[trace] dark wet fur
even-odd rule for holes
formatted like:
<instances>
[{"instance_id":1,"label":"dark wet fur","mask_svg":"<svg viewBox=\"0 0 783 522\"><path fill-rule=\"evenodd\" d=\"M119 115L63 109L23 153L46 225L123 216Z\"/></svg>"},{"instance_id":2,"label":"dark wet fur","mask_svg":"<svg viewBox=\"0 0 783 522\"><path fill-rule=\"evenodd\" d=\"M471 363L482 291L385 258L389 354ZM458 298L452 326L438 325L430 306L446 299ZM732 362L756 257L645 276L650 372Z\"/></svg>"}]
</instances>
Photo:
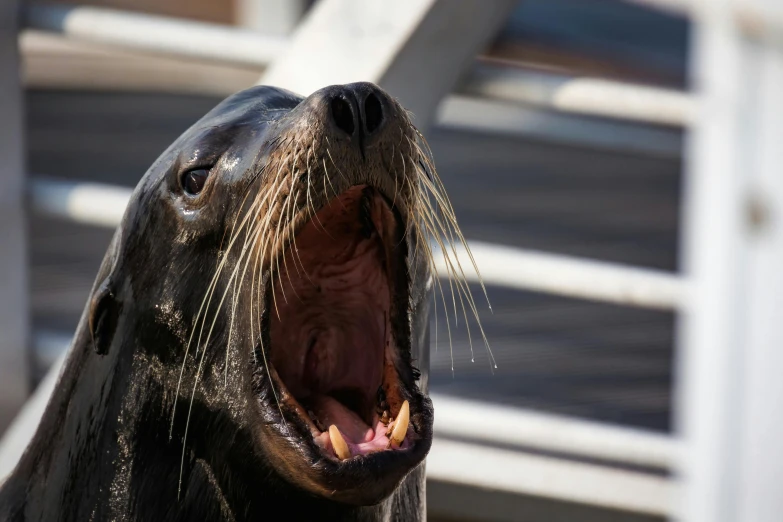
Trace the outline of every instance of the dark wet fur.
<instances>
[{"instance_id":1,"label":"dark wet fur","mask_svg":"<svg viewBox=\"0 0 783 522\"><path fill-rule=\"evenodd\" d=\"M417 466L377 505L357 506L312 493L296 473L284 476L272 458L290 458L269 447L281 442L267 424L278 419L280 412L258 407L258 393L269 389L252 382L262 378L249 350L258 340L248 338L246 325L239 325L240 334L230 341L226 388L223 383L230 306L222 307L192 404L180 490L180 469L185 428L198 361L191 348L180 393L176 393L185 348L207 285L214 273L219 251L248 191L269 173L264 168L272 151L281 149L281 135L267 136L303 99L279 88L257 87L230 97L193 126L156 161L139 184L100 268L91 298L79 324L64 371L33 440L15 470L0 490L0 521L90 521L117 520L150 521L229 520L420 520L424 514L424 466ZM411 341L402 355L401 378L412 383L422 373L417 385L425 392L428 368L426 295L423 274L411 283L410 301L397 304L411 315ZM213 184L210 203L198 209L194 218L181 211L188 202L176 193L179 176L184 170L215 162L237 162L224 182ZM427 398L412 399L423 425L431 426L432 409ZM376 481L363 479L361 486L374 491ZM239 309L248 307L248 296L242 295ZM178 409L169 438L173 405ZM409 328L405 321L398 316L399 328ZM374 470L356 470L368 478Z\"/></svg>"}]
</instances>

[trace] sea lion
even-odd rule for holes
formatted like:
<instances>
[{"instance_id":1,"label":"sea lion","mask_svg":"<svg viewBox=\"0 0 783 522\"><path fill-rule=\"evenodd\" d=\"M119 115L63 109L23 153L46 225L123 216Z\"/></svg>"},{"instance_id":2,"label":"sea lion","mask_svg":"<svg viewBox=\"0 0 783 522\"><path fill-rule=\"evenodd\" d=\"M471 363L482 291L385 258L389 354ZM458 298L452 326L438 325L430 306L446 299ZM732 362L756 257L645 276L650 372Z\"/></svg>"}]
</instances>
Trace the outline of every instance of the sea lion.
<instances>
[{"instance_id":1,"label":"sea lion","mask_svg":"<svg viewBox=\"0 0 783 522\"><path fill-rule=\"evenodd\" d=\"M254 87L227 98L177 139L143 176L107 251L77 330L63 373L31 444L0 491L0 519L49 521L321 520L419 520L425 517L423 461L432 443L433 409L427 395L429 302L435 287L430 236L440 241L462 238L428 149L403 108L380 88L366 82L325 88L305 98L275 87Z\"/></svg>"}]
</instances>

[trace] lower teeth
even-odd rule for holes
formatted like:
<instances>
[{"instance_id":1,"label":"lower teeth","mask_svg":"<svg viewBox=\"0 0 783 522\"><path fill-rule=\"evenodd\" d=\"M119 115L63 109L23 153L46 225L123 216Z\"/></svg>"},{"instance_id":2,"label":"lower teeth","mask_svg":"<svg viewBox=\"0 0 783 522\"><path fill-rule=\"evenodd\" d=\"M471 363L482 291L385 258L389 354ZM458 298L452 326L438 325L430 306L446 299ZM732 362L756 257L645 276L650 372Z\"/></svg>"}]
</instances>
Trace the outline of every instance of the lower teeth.
<instances>
[{"instance_id":1,"label":"lower teeth","mask_svg":"<svg viewBox=\"0 0 783 522\"><path fill-rule=\"evenodd\" d=\"M338 428L334 425L331 425L329 429L329 434L336 456L342 461L351 457L351 453L349 448Z\"/></svg>"}]
</instances>

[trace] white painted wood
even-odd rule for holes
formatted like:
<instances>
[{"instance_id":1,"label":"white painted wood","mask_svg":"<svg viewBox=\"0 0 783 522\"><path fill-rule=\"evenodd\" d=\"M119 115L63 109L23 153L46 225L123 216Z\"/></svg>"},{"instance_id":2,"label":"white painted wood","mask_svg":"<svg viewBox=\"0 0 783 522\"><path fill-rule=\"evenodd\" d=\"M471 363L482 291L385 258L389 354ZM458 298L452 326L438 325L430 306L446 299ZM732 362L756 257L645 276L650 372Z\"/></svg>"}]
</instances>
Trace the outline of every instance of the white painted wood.
<instances>
[{"instance_id":1,"label":"white painted wood","mask_svg":"<svg viewBox=\"0 0 783 522\"><path fill-rule=\"evenodd\" d=\"M172 54L184 57L264 67L280 55L286 44L286 40L279 37L261 34L255 31L220 25L90 6L62 6L29 4L24 10L25 21L28 27L64 34L70 39L131 48L158 54Z\"/></svg>"},{"instance_id":2,"label":"white painted wood","mask_svg":"<svg viewBox=\"0 0 783 522\"><path fill-rule=\"evenodd\" d=\"M778 485L783 477L783 446L779 443L783 427L783 379L779 376L783 361L783 179L783 51L769 42L752 41L744 34L734 14L741 3L723 0L701 3L695 15L694 64L696 86L702 97L693 137L685 201L684 267L691 282L690 299L686 300L679 339L678 426L684 441L681 475L684 491L679 518L689 522L779 522L783 507Z\"/></svg>"},{"instance_id":3,"label":"white painted wood","mask_svg":"<svg viewBox=\"0 0 783 522\"><path fill-rule=\"evenodd\" d=\"M628 465L663 467L669 466L676 453L676 444L668 438L634 430L555 416L435 395L433 399L437 411L434 444L427 461L427 479L449 484L456 484L517 494L531 495L600 507L657 515L670 514L674 485L667 477L596 464L575 462L566 457L533 455L525 451L530 449L569 454L583 458L608 460ZM0 439L0 484L19 459L38 424L61 371L66 355L65 349L50 370L7 434ZM506 450L491 445L505 444ZM513 444L521 448L508 449ZM455 435L464 441L454 440Z\"/></svg>"},{"instance_id":4,"label":"white painted wood","mask_svg":"<svg viewBox=\"0 0 783 522\"><path fill-rule=\"evenodd\" d=\"M287 36L294 30L304 14L310 2L306 0L235 0L234 4L236 11L236 23L241 26L265 34L277 36Z\"/></svg>"},{"instance_id":5,"label":"white painted wood","mask_svg":"<svg viewBox=\"0 0 783 522\"><path fill-rule=\"evenodd\" d=\"M471 249L486 284L647 308L670 310L679 307L686 289L678 276L659 270L640 268L614 263L590 260L474 241L470 241ZM35 177L30 185L30 197L32 208L38 212L83 223L114 228L119 224L132 191L130 189L95 183L78 183ZM461 244L454 249L464 267L471 266L470 259ZM446 275L446 264L442 257L435 254L436 265L441 275ZM469 281L478 282L478 275L467 268L464 273ZM435 252L439 248L433 245Z\"/></svg>"},{"instance_id":6,"label":"white painted wood","mask_svg":"<svg viewBox=\"0 0 783 522\"><path fill-rule=\"evenodd\" d=\"M437 122L439 126L467 131L526 137L570 145L583 146L598 149L646 154L677 159L682 156L683 148L682 133L677 129L646 126L627 122L588 118L575 114L549 110L546 106L540 107L529 104L514 103L455 94L445 99L438 109Z\"/></svg>"},{"instance_id":7,"label":"white painted wood","mask_svg":"<svg viewBox=\"0 0 783 522\"><path fill-rule=\"evenodd\" d=\"M680 277L672 273L648 268L641 268L615 263L591 260L481 242L470 240L469 246L485 284L517 289L541 292L575 298L581 298L637 307L666 310L678 309L686 290ZM470 258L462 245L456 245L450 253L453 263L455 252L469 282L479 282L479 277L473 269ZM438 248L433 246L435 262L438 272L443 278L447 273L447 265Z\"/></svg>"},{"instance_id":8,"label":"white painted wood","mask_svg":"<svg viewBox=\"0 0 783 522\"><path fill-rule=\"evenodd\" d=\"M685 222L683 253L684 274L691 279L691 299L686 302L681 321L677 357L679 399L676 404L679 430L684 440L680 475L685 490L679 519L689 522L724 522L736 520L737 460L729 454L737 450L737 414L740 401L739 369L742 363L741 324L745 306L742 275L745 266L741 199L744 195L742 155L741 96L738 87L738 77L744 73L738 33L730 18L728 1L721 0L708 9L706 4L694 28L693 71L697 88L702 96L696 117L687 172L683 212Z\"/></svg>"},{"instance_id":9,"label":"white painted wood","mask_svg":"<svg viewBox=\"0 0 783 522\"><path fill-rule=\"evenodd\" d=\"M25 162L23 113L24 107L21 88L17 39L18 2L11 0L0 2L0 116L0 179L0 434L4 430L23 403L29 391L30 379L28 345L29 314L28 304L26 223L24 201L25 175Z\"/></svg>"},{"instance_id":10,"label":"white painted wood","mask_svg":"<svg viewBox=\"0 0 783 522\"><path fill-rule=\"evenodd\" d=\"M734 0L730 14L745 37L770 45L783 46L783 4L776 0ZM627 2L658 10L672 15L692 18L697 16L700 9L705 4L705 0L624 0Z\"/></svg>"},{"instance_id":11,"label":"white painted wood","mask_svg":"<svg viewBox=\"0 0 783 522\"><path fill-rule=\"evenodd\" d=\"M662 88L587 77L575 77L528 69L478 64L458 87L459 94L518 103L530 104L560 111L682 127L690 124L693 100L691 95L685 92Z\"/></svg>"},{"instance_id":12,"label":"white painted wood","mask_svg":"<svg viewBox=\"0 0 783 522\"><path fill-rule=\"evenodd\" d=\"M155 54L126 45L121 47L74 39L55 32L27 29L20 34L19 43L24 61L23 74L25 87L55 89L82 89L131 92L147 91L222 96L226 96L253 85L262 69L259 65L250 67L199 59L187 59L175 54Z\"/></svg>"},{"instance_id":13,"label":"white painted wood","mask_svg":"<svg viewBox=\"0 0 783 522\"><path fill-rule=\"evenodd\" d=\"M452 57L452 49L459 51L450 32L437 31L436 22L453 17L464 25L449 31L471 31L464 13L474 12L463 6L456 16L452 10L461 3L452 0L445 6L429 10L422 21L436 34L409 35L396 28L411 40L397 45L389 34L384 39L374 34L333 39L331 33L324 33L337 59L319 55L326 52L307 35L294 37L294 45L301 45L301 38L319 49L299 53L306 65L296 68L288 55L274 66L264 81L305 93L329 84L370 79L386 87L419 116L430 113L456 80L453 76L465 68L464 80L455 86L459 95L513 103L518 111L531 106L557 111L676 126L688 125L693 103L691 95L680 91L592 78L579 78L528 69L479 65L472 59L480 44L475 44L461 62ZM30 76L35 85L58 86L57 77L67 87L138 88L229 94L250 86L258 74L290 45L288 39L218 25L91 7L63 7L32 4L26 8L27 23L36 30L23 34L22 47L30 59ZM398 57L382 50L373 54L372 49L401 45ZM38 67L37 57L43 54L59 55ZM357 58L354 46L368 48ZM359 9L359 14L371 20L372 16ZM366 12L375 3L362 3ZM487 10L487 4L480 4L474 9ZM423 75L437 73L436 81ZM356 27L367 25L356 19ZM172 62L173 57L189 59ZM59 43L55 35L64 36Z\"/></svg>"},{"instance_id":14,"label":"white painted wood","mask_svg":"<svg viewBox=\"0 0 783 522\"><path fill-rule=\"evenodd\" d=\"M122 220L126 207L132 193L131 189L106 184L86 182L71 182L39 177L34 177L29 184L30 200L31 208L42 214L63 218L80 223L111 228L116 228Z\"/></svg>"},{"instance_id":15,"label":"white painted wood","mask_svg":"<svg viewBox=\"0 0 783 522\"><path fill-rule=\"evenodd\" d=\"M484 48L505 22L509 13L517 4L516 0L399 0L392 2L380 0L321 0L312 9L294 34L287 52L272 64L262 76L260 83L282 86L306 96L327 85L364 81L377 83L391 93L415 115L414 124L424 129L431 123L440 100L453 89L460 75L471 66L477 53Z\"/></svg>"},{"instance_id":16,"label":"white painted wood","mask_svg":"<svg viewBox=\"0 0 783 522\"><path fill-rule=\"evenodd\" d=\"M445 439L435 439L427 460L427 478L450 484L467 485L488 490L527 495L660 516L669 516L675 496L675 487L670 478L539 455L530 454L482 445Z\"/></svg>"},{"instance_id":17,"label":"white painted wood","mask_svg":"<svg viewBox=\"0 0 783 522\"><path fill-rule=\"evenodd\" d=\"M643 430L617 426L558 415L536 412L508 406L433 393L431 397L436 412L435 421L435 436L468 440L472 442L544 451L563 455L666 470L676 466L679 449L676 441L668 436Z\"/></svg>"},{"instance_id":18,"label":"white painted wood","mask_svg":"<svg viewBox=\"0 0 783 522\"><path fill-rule=\"evenodd\" d=\"M745 202L746 226L748 236L747 294L745 313L746 327L740 344L745 361L738 380L745 391L744 401L738 414L740 452L738 501L739 513L736 520L766 522L779 521L783 510L783 499L778 486L783 480L783 410L780 403L783 398L783 379L780 372L783 363L783 146L783 47L766 46L752 50L755 74L745 79L743 93L756 98L756 130L746 135L747 159L752 170Z\"/></svg>"}]
</instances>

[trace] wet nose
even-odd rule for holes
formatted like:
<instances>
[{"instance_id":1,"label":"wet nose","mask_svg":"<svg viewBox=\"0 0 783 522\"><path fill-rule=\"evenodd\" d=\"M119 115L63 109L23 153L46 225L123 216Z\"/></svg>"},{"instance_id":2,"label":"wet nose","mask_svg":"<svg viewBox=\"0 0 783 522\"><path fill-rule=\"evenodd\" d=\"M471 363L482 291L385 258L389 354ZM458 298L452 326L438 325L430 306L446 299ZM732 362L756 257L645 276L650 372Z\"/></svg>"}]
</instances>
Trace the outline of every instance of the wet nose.
<instances>
[{"instance_id":1,"label":"wet nose","mask_svg":"<svg viewBox=\"0 0 783 522\"><path fill-rule=\"evenodd\" d=\"M385 115L387 104L387 96L373 84L364 82L343 85L333 90L330 105L331 117L338 128L352 138L357 138L362 143L381 130L385 122Z\"/></svg>"}]
</instances>

